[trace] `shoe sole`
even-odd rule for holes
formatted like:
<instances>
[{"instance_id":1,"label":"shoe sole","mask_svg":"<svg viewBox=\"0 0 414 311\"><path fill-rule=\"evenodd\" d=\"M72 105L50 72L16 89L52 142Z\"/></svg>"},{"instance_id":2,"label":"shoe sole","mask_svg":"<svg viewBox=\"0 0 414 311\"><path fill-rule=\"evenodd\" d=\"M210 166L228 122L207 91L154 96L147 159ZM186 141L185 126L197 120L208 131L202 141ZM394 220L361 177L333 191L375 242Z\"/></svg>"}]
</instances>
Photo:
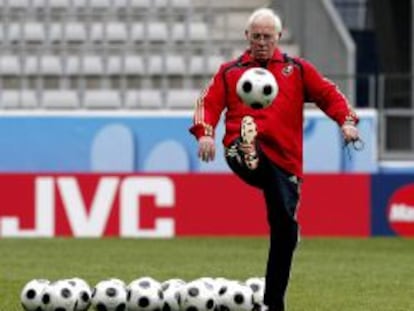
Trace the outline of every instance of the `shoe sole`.
<instances>
[{"instance_id":1,"label":"shoe sole","mask_svg":"<svg viewBox=\"0 0 414 311\"><path fill-rule=\"evenodd\" d=\"M244 143L253 144L257 135L257 128L253 118L249 116L245 116L242 120L241 135L242 140Z\"/></svg>"},{"instance_id":2,"label":"shoe sole","mask_svg":"<svg viewBox=\"0 0 414 311\"><path fill-rule=\"evenodd\" d=\"M248 144L255 145L255 139L257 135L257 127L255 122L254 121L253 117L249 116L245 116L242 120L241 131L241 136L242 142ZM251 170L252 170L256 169L258 165L258 161L257 152L255 151L249 154L244 154L244 161L247 167Z\"/></svg>"}]
</instances>

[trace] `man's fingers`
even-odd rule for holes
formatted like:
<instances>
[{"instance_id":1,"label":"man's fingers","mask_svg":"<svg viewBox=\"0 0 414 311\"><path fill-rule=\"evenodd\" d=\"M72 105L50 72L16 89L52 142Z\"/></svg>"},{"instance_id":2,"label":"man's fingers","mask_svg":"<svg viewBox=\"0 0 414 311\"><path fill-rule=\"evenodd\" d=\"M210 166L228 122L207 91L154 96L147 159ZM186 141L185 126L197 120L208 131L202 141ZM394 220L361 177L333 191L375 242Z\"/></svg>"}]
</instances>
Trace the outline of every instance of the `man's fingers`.
<instances>
[{"instance_id":1,"label":"man's fingers","mask_svg":"<svg viewBox=\"0 0 414 311\"><path fill-rule=\"evenodd\" d=\"M344 125L342 128L343 135L346 142L349 142L354 141L359 139L358 129L355 126L351 125Z\"/></svg>"},{"instance_id":2,"label":"man's fingers","mask_svg":"<svg viewBox=\"0 0 414 311\"><path fill-rule=\"evenodd\" d=\"M201 160L207 162L214 160L215 154L215 145L214 138L210 136L204 136L199 139L199 148L198 155Z\"/></svg>"},{"instance_id":3,"label":"man's fingers","mask_svg":"<svg viewBox=\"0 0 414 311\"><path fill-rule=\"evenodd\" d=\"M215 156L215 146L207 143L205 144L201 143L200 146L198 155L203 161L208 162L214 160Z\"/></svg>"}]
</instances>

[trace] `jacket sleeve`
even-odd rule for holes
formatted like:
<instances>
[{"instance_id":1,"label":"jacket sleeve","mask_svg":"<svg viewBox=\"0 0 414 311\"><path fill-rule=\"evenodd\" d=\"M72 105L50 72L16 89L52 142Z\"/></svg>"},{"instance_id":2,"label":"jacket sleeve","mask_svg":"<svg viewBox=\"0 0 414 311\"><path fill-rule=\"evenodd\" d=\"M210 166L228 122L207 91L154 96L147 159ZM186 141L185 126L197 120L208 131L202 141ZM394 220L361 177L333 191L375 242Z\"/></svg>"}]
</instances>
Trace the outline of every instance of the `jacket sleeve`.
<instances>
[{"instance_id":1,"label":"jacket sleeve","mask_svg":"<svg viewBox=\"0 0 414 311\"><path fill-rule=\"evenodd\" d=\"M325 77L308 61L301 59L299 60L303 67L303 74L305 94L305 100L309 102L313 102L332 119L336 121L339 126L342 126L344 123L357 124L359 120L355 112L349 104L347 99L334 83Z\"/></svg>"},{"instance_id":2,"label":"jacket sleeve","mask_svg":"<svg viewBox=\"0 0 414 311\"><path fill-rule=\"evenodd\" d=\"M224 65L222 65L218 71L213 77L205 89L201 93L196 102L193 118L193 123L189 130L198 140L202 136L210 136L214 137L214 130L220 118L220 116L225 107L225 95L224 70Z\"/></svg>"}]
</instances>

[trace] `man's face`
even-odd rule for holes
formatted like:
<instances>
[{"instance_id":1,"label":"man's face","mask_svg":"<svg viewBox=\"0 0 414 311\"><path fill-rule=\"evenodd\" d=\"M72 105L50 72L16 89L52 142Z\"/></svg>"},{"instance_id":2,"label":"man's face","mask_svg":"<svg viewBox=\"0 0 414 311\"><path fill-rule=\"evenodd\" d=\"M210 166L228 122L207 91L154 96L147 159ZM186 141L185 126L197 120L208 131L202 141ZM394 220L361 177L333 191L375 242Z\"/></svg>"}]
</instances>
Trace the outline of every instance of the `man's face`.
<instances>
[{"instance_id":1,"label":"man's face","mask_svg":"<svg viewBox=\"0 0 414 311\"><path fill-rule=\"evenodd\" d=\"M249 42L252 56L257 60L262 61L267 60L271 58L277 46L280 34L276 33L275 26L273 19L269 17L259 17L251 25L250 29L246 30L246 37Z\"/></svg>"}]
</instances>

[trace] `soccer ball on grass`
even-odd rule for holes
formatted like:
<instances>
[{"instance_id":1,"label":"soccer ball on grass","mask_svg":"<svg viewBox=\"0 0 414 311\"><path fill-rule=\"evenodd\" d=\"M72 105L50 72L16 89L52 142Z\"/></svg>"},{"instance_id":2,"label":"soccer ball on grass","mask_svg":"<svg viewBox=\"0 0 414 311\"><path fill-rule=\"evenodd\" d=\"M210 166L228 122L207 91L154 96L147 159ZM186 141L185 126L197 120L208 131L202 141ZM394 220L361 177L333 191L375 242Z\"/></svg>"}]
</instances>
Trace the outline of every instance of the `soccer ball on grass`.
<instances>
[{"instance_id":1,"label":"soccer ball on grass","mask_svg":"<svg viewBox=\"0 0 414 311\"><path fill-rule=\"evenodd\" d=\"M160 283L156 280L150 277L142 277L132 281L127 287L127 299L126 303L128 311L161 311L163 304L163 292Z\"/></svg>"},{"instance_id":2,"label":"soccer ball on grass","mask_svg":"<svg viewBox=\"0 0 414 311\"><path fill-rule=\"evenodd\" d=\"M181 290L181 311L214 311L216 308L216 298L213 289L204 282L199 280L194 280L184 285Z\"/></svg>"},{"instance_id":3,"label":"soccer ball on grass","mask_svg":"<svg viewBox=\"0 0 414 311\"><path fill-rule=\"evenodd\" d=\"M45 289L50 283L50 281L45 279L33 279L25 284L22 290L20 295L20 299L23 309L27 311L36 311L41 310L42 306L42 300L41 302L42 295Z\"/></svg>"},{"instance_id":4,"label":"soccer ball on grass","mask_svg":"<svg viewBox=\"0 0 414 311\"><path fill-rule=\"evenodd\" d=\"M92 298L91 300L93 308L98 311L126 311L126 304L127 292L125 284L121 280L115 279L108 279L100 281L96 284L92 292Z\"/></svg>"},{"instance_id":5,"label":"soccer ball on grass","mask_svg":"<svg viewBox=\"0 0 414 311\"><path fill-rule=\"evenodd\" d=\"M220 311L252 311L255 305L254 302L252 289L247 285L237 281L229 281L222 284L220 289L219 289L217 301L218 305Z\"/></svg>"},{"instance_id":6,"label":"soccer ball on grass","mask_svg":"<svg viewBox=\"0 0 414 311\"><path fill-rule=\"evenodd\" d=\"M76 277L75 278L67 279L67 282L71 285L72 285L77 302L76 310L74 311L85 311L89 309L91 302L91 298L92 292L90 287L86 281L80 278Z\"/></svg>"},{"instance_id":7,"label":"soccer ball on grass","mask_svg":"<svg viewBox=\"0 0 414 311\"><path fill-rule=\"evenodd\" d=\"M42 297L42 310L47 311L75 311L77 304L77 298L73 286L66 280L59 280L48 285L43 292Z\"/></svg>"}]
</instances>

